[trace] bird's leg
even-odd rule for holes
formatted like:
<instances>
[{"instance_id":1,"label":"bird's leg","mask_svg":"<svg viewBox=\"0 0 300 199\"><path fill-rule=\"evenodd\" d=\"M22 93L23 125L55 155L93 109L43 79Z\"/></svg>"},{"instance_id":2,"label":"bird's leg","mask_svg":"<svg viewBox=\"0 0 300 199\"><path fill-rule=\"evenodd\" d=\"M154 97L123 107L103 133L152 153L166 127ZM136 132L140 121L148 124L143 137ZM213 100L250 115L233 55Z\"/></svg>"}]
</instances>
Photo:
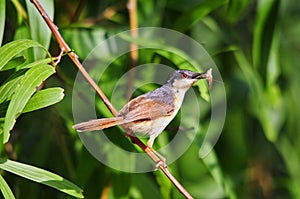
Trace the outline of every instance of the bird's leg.
<instances>
[{"instance_id":1,"label":"bird's leg","mask_svg":"<svg viewBox=\"0 0 300 199\"><path fill-rule=\"evenodd\" d=\"M167 167L166 162L166 158L152 148L152 147L154 140L157 137L152 138L151 136L147 143L147 147L151 150L150 151L160 160L156 161L156 168L159 168L160 166Z\"/></svg>"},{"instance_id":2,"label":"bird's leg","mask_svg":"<svg viewBox=\"0 0 300 199\"><path fill-rule=\"evenodd\" d=\"M156 163L156 168L159 168L160 166L167 167L166 160L167 159L151 147L148 146L148 147L153 154L159 159Z\"/></svg>"},{"instance_id":3,"label":"bird's leg","mask_svg":"<svg viewBox=\"0 0 300 199\"><path fill-rule=\"evenodd\" d=\"M126 129L125 127L126 132L126 136L128 136L134 144L140 145L142 149L150 156L153 161L155 161L156 165L157 168L162 167L160 166L167 167L166 162L166 158L164 157L153 149L152 146L155 138L152 138L151 140L151 136L148 142L146 147L139 139L136 139L136 137L134 133L129 129Z\"/></svg>"}]
</instances>

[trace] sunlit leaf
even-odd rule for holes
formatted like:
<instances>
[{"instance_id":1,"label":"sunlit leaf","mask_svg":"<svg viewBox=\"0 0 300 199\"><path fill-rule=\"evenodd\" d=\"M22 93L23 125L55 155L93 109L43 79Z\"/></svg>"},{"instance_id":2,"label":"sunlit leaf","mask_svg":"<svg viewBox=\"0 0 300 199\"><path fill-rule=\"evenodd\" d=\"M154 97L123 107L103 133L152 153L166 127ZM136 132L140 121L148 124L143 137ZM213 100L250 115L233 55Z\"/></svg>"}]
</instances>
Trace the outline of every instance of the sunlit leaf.
<instances>
[{"instance_id":1,"label":"sunlit leaf","mask_svg":"<svg viewBox=\"0 0 300 199\"><path fill-rule=\"evenodd\" d=\"M9 135L10 130L12 129L17 118L21 113L26 104L29 100L32 95L35 91L37 86L38 86L46 79L55 72L54 68L52 66L48 65L40 65L35 67L31 68L26 72L17 88L16 89L14 95L13 95L6 114L4 125L4 137L3 139L4 143L8 141Z\"/></svg>"},{"instance_id":2,"label":"sunlit leaf","mask_svg":"<svg viewBox=\"0 0 300 199\"><path fill-rule=\"evenodd\" d=\"M33 67L40 65L49 64L52 60L52 58L47 58L39 60L26 64L27 65L23 65L18 69L25 69Z\"/></svg>"},{"instance_id":3,"label":"sunlit leaf","mask_svg":"<svg viewBox=\"0 0 300 199\"><path fill-rule=\"evenodd\" d=\"M24 108L22 112L23 113L24 113L40 109L54 104L57 103L62 100L64 96L63 91L65 91L61 88L47 88L49 89L44 89L40 91L39 91L32 96Z\"/></svg>"},{"instance_id":4,"label":"sunlit leaf","mask_svg":"<svg viewBox=\"0 0 300 199\"><path fill-rule=\"evenodd\" d=\"M1 174L0 176L0 188L3 195L5 199L13 199L15 198L10 188L3 177L2 176Z\"/></svg>"},{"instance_id":5,"label":"sunlit leaf","mask_svg":"<svg viewBox=\"0 0 300 199\"><path fill-rule=\"evenodd\" d=\"M40 44L35 41L23 39L24 40L17 40L9 43L5 45L0 48L0 70L14 57L21 52L29 48L34 47L42 47Z\"/></svg>"},{"instance_id":6,"label":"sunlit leaf","mask_svg":"<svg viewBox=\"0 0 300 199\"><path fill-rule=\"evenodd\" d=\"M24 63L26 60L23 56L18 57L14 58L7 63L2 69L2 71L9 70L17 67Z\"/></svg>"},{"instance_id":7,"label":"sunlit leaf","mask_svg":"<svg viewBox=\"0 0 300 199\"><path fill-rule=\"evenodd\" d=\"M75 197L80 198L84 198L82 191L80 188L71 182L56 174L50 172L46 170L40 168L25 164L14 161L4 159L0 159L0 168L4 170L20 176L27 179L52 187L60 191L68 194Z\"/></svg>"}]
</instances>

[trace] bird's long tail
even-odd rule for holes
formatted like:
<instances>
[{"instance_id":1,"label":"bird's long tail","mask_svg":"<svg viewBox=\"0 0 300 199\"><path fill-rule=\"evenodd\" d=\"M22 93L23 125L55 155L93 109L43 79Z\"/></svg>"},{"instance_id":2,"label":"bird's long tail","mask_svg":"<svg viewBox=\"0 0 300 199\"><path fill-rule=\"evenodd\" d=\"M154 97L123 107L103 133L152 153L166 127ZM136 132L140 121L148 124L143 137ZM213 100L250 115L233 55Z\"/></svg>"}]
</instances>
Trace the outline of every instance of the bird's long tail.
<instances>
[{"instance_id":1,"label":"bird's long tail","mask_svg":"<svg viewBox=\"0 0 300 199\"><path fill-rule=\"evenodd\" d=\"M118 125L123 124L123 117L115 117L113 118L105 118L92 120L85 122L79 123L73 126L73 128L79 132L90 131L96 130L100 130L114 126Z\"/></svg>"}]
</instances>

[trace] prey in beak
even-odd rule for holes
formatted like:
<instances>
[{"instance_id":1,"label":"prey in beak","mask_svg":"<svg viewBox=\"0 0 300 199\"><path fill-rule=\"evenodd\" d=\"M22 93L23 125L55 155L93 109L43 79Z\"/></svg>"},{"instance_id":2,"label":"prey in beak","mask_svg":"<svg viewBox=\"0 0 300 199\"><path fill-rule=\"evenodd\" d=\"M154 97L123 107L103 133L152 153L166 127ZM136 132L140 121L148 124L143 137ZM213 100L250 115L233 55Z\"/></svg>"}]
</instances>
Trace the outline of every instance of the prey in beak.
<instances>
[{"instance_id":1,"label":"prey in beak","mask_svg":"<svg viewBox=\"0 0 300 199\"><path fill-rule=\"evenodd\" d=\"M194 79L206 79L208 82L209 87L211 90L212 86L213 77L212 74L212 68L208 69L206 72L200 73L195 73L193 76Z\"/></svg>"}]
</instances>

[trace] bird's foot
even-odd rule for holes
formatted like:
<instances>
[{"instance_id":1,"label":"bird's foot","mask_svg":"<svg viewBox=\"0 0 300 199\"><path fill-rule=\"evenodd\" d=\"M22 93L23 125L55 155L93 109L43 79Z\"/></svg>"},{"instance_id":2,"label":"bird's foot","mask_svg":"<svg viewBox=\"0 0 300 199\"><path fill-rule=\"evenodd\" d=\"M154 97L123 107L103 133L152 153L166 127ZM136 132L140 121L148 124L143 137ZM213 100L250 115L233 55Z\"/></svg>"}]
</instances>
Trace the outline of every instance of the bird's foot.
<instances>
[{"instance_id":1,"label":"bird's foot","mask_svg":"<svg viewBox=\"0 0 300 199\"><path fill-rule=\"evenodd\" d=\"M166 168L167 166L165 157L164 159L159 159L156 163L156 169L160 169L161 167Z\"/></svg>"},{"instance_id":2,"label":"bird's foot","mask_svg":"<svg viewBox=\"0 0 300 199\"><path fill-rule=\"evenodd\" d=\"M161 166L162 167L166 168L167 166L166 162L167 162L166 158L156 151L151 147L149 147L151 151L156 157L158 160L156 162L156 167L158 170Z\"/></svg>"}]
</instances>

